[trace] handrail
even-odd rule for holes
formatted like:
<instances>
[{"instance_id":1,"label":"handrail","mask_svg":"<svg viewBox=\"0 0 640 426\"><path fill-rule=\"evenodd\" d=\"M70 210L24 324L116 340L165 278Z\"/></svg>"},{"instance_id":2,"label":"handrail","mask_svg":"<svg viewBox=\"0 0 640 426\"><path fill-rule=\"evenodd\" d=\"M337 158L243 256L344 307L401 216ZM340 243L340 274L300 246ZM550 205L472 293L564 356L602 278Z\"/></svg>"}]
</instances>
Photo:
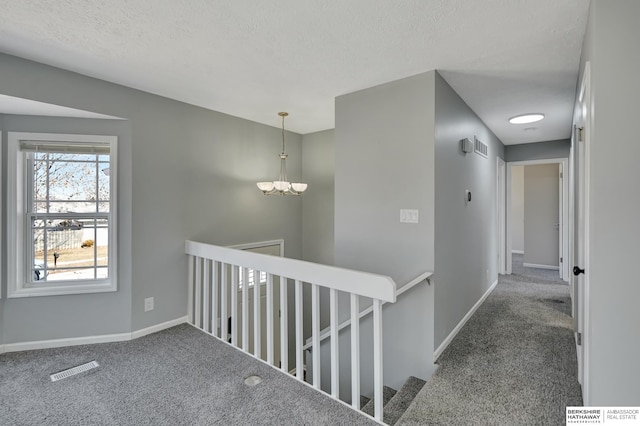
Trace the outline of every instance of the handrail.
<instances>
[{"instance_id":1,"label":"handrail","mask_svg":"<svg viewBox=\"0 0 640 426\"><path fill-rule=\"evenodd\" d=\"M271 274L286 276L292 279L304 282L312 282L321 286L347 292L388 302L396 302L396 284L390 277L386 276L325 265L294 259L274 256L228 248L187 240L185 244L185 254L208 258L213 258L224 263L237 264Z\"/></svg>"},{"instance_id":2,"label":"handrail","mask_svg":"<svg viewBox=\"0 0 640 426\"><path fill-rule=\"evenodd\" d=\"M312 347L316 349L313 354L313 387L320 390L320 287L328 288L330 297L331 357L331 397L339 400L340 392L338 325L338 291L350 294L352 330L351 355L351 371L352 409L359 410L360 380L359 297L372 298L373 328L373 398L375 402L374 418L381 423L383 419L383 386L382 303L396 301L396 284L390 277L287 258L251 252L192 241L185 241L185 253L189 255L187 309L190 323L244 352L289 373L288 293L293 290L295 332L294 336L295 374L297 380L304 381L303 293L307 287L311 290ZM262 318L261 285L243 285L240 291L241 276L248 277L251 272L266 273L265 292L265 322ZM278 325L280 338L280 362L276 362L274 355ZM266 356L261 352L263 331L266 339ZM274 288L274 279L279 281L279 291ZM279 311L276 307L277 292L279 292ZM253 334L253 348L251 348L250 334ZM250 302L250 292L254 298Z\"/></svg>"},{"instance_id":3,"label":"handrail","mask_svg":"<svg viewBox=\"0 0 640 426\"><path fill-rule=\"evenodd\" d=\"M433 275L433 271L426 271L421 274L398 289L395 294L396 298L424 280L430 281L430 277ZM327 327L321 331L319 338L320 342L321 342L331 336L331 332L330 327ZM369 314L373 311L373 306L370 306L359 313L358 319L360 320ZM338 332L347 327L350 326L351 322L350 317L338 325ZM311 348L313 344L309 338L308 343L303 346L304 351ZM383 303L383 307L384 305L386 302Z\"/></svg>"}]
</instances>

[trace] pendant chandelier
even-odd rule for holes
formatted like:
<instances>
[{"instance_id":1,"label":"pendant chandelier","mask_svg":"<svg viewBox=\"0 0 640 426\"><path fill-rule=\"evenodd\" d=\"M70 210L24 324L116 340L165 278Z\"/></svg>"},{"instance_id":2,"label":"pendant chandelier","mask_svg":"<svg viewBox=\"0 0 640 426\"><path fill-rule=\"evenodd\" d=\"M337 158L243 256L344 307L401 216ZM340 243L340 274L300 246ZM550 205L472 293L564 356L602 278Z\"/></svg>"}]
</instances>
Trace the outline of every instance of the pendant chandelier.
<instances>
[{"instance_id":1,"label":"pendant chandelier","mask_svg":"<svg viewBox=\"0 0 640 426\"><path fill-rule=\"evenodd\" d=\"M284 119L288 116L288 112L279 112L278 115L282 117L282 151L279 156L281 161L280 168L280 173L277 179L273 181L261 182L257 182L257 187L266 195L301 195L306 190L308 185L304 183L290 183L287 178L286 169L286 161L287 155L285 152L285 136Z\"/></svg>"}]
</instances>

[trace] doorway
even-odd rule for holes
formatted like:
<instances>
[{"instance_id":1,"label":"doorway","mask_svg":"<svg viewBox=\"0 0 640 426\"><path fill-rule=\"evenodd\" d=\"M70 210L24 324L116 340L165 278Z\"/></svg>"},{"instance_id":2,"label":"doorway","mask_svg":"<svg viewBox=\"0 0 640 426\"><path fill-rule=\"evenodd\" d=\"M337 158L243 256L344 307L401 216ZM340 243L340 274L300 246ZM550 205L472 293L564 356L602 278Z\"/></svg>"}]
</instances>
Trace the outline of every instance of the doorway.
<instances>
[{"instance_id":1,"label":"doorway","mask_svg":"<svg viewBox=\"0 0 640 426\"><path fill-rule=\"evenodd\" d=\"M236 311L238 316L237 325L238 329L237 333L238 341L243 342L242 346L251 353L260 359L267 360L269 343L267 329L270 325L273 338L273 365L280 365L281 359L281 338L279 322L280 318L280 277L272 275L271 294L268 296L267 273L251 269L238 268L238 296L230 299L236 301ZM231 246L233 248L263 254L284 257L284 240L275 240ZM243 327L243 303L246 303L248 323ZM267 317L267 304L273 306L273 316L270 322ZM231 333L230 326L230 321L228 317L227 322L228 332ZM231 308L230 301L227 312L234 312ZM243 285L247 285L246 296L243 290ZM245 341L243 331L248 332Z\"/></svg>"},{"instance_id":2,"label":"doorway","mask_svg":"<svg viewBox=\"0 0 640 426\"><path fill-rule=\"evenodd\" d=\"M512 275L514 258L518 261L522 255L522 268L548 269L555 274L554 279L569 280L569 195L569 187L568 176L564 176L568 168L568 158L508 162L507 167L507 188L506 259L506 273ZM520 177L527 179L524 175L525 170L530 171L531 182L543 182L549 189L549 178L555 176L555 181L551 181L551 185L557 185L555 192L545 192L553 195L543 195L543 189L533 186L526 192L536 195L540 199L532 199L528 208L529 214L524 213L531 218L531 223L518 223L516 216L519 212L514 199L514 186L521 182ZM527 232L530 249L531 259L526 258L523 244L524 237L516 238L519 230L529 228ZM542 278L551 276L548 271L540 272ZM557 197L553 201L543 197ZM530 169L523 169L530 165Z\"/></svg>"}]
</instances>

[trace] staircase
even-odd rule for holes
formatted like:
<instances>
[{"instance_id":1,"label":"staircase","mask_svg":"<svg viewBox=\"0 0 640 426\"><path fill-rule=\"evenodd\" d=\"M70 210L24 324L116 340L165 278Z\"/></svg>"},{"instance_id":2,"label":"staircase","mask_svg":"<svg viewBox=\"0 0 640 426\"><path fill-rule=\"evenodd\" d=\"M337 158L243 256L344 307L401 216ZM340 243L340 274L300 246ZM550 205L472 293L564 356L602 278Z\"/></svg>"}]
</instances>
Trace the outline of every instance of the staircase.
<instances>
[{"instance_id":1,"label":"staircase","mask_svg":"<svg viewBox=\"0 0 640 426\"><path fill-rule=\"evenodd\" d=\"M409 377L402 387L397 391L384 385L383 394L383 420L385 424L394 425L401 417L411 404L418 393L422 389L426 382L415 377ZM361 399L361 410L367 414L373 416L374 412L374 401L364 396Z\"/></svg>"}]
</instances>

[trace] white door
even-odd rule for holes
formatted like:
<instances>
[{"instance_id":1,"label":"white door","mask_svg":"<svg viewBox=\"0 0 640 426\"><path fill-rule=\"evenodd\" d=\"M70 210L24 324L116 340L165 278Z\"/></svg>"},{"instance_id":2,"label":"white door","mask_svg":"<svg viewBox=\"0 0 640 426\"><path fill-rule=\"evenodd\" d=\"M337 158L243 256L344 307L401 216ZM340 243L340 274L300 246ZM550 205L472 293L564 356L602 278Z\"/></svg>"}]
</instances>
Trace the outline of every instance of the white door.
<instances>
[{"instance_id":1,"label":"white door","mask_svg":"<svg viewBox=\"0 0 640 426\"><path fill-rule=\"evenodd\" d=\"M583 388L583 394L587 396L588 372L586 368L588 352L585 348L589 345L588 324L588 292L589 288L588 277L589 250L588 246L589 236L589 219L588 215L589 197L589 166L590 118L591 110L590 101L589 64L587 64L584 75L579 98L578 112L574 137L575 161L575 229L574 254L572 275L573 299L577 306L574 312L574 327L576 335L576 345L578 360L578 379Z\"/></svg>"}]
</instances>

